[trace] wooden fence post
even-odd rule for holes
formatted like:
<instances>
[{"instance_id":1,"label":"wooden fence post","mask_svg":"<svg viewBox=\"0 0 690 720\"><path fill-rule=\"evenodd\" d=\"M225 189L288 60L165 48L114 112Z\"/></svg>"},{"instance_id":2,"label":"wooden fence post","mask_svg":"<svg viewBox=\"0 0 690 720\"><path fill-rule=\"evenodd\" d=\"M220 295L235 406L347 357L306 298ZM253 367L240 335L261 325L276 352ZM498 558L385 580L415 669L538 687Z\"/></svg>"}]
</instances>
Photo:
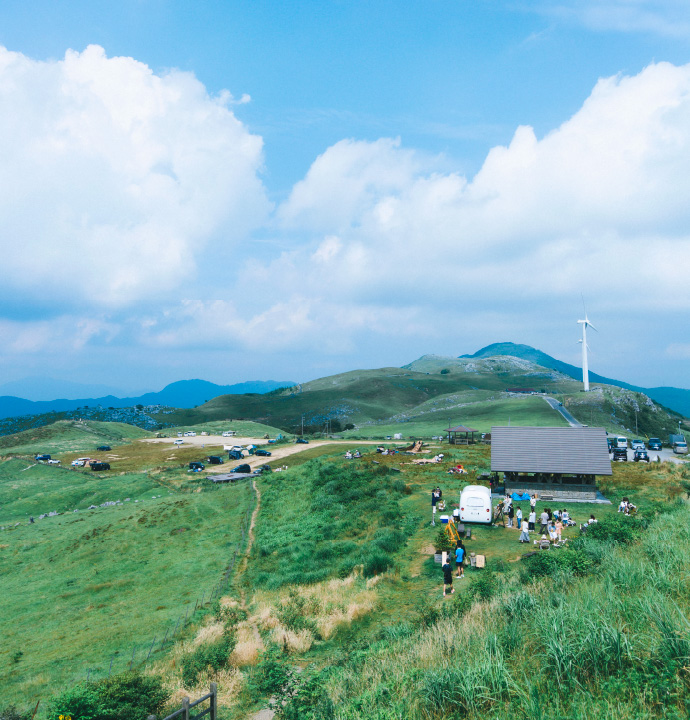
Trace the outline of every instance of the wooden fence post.
<instances>
[{"instance_id":1,"label":"wooden fence post","mask_svg":"<svg viewBox=\"0 0 690 720\"><path fill-rule=\"evenodd\" d=\"M217 720L217 684L213 681L210 685L210 692L211 696L210 701L210 720Z\"/></svg>"},{"instance_id":2,"label":"wooden fence post","mask_svg":"<svg viewBox=\"0 0 690 720\"><path fill-rule=\"evenodd\" d=\"M147 656L145 663L148 662L149 658L154 646L156 638L155 634Z\"/></svg>"},{"instance_id":3,"label":"wooden fence post","mask_svg":"<svg viewBox=\"0 0 690 720\"><path fill-rule=\"evenodd\" d=\"M185 697L182 701L182 706L183 714L182 716L183 720L190 720L190 711L189 704L190 706L190 701L189 697Z\"/></svg>"}]
</instances>

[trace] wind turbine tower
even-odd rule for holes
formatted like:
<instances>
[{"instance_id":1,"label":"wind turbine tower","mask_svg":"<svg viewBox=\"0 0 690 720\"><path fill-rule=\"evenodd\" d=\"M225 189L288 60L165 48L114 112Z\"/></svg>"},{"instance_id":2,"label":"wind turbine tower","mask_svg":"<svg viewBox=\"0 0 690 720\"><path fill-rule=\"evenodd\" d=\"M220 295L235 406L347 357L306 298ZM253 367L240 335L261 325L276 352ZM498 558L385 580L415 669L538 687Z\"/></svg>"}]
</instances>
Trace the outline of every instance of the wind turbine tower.
<instances>
[{"instance_id":1,"label":"wind turbine tower","mask_svg":"<svg viewBox=\"0 0 690 720\"><path fill-rule=\"evenodd\" d=\"M596 331L596 329L589 321L585 310L585 320L578 320L577 322L582 325L582 338L580 342L582 343L582 367L584 391L589 392L588 361L588 349L586 338L586 331L588 326Z\"/></svg>"}]
</instances>

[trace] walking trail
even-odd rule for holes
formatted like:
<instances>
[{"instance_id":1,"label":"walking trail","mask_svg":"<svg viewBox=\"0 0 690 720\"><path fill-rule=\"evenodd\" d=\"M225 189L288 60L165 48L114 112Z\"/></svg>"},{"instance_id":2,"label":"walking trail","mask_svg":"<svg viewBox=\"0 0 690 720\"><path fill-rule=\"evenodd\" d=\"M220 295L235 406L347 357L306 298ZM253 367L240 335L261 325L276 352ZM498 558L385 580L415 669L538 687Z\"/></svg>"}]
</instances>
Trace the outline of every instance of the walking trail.
<instances>
[{"instance_id":1,"label":"walking trail","mask_svg":"<svg viewBox=\"0 0 690 720\"><path fill-rule=\"evenodd\" d=\"M261 494L253 477L252 482L252 486L256 495L256 504L252 514L248 532L248 540L246 549L238 570L237 577L240 596L240 606L249 616L249 612L247 604L247 592L245 584L240 581L247 568L249 558L255 537L254 531L260 509L261 501ZM264 708L251 716L251 720L270 720L274 717L275 713L271 708ZM260 646L262 642L258 628L256 624L252 622L250 626L257 642Z\"/></svg>"}]
</instances>

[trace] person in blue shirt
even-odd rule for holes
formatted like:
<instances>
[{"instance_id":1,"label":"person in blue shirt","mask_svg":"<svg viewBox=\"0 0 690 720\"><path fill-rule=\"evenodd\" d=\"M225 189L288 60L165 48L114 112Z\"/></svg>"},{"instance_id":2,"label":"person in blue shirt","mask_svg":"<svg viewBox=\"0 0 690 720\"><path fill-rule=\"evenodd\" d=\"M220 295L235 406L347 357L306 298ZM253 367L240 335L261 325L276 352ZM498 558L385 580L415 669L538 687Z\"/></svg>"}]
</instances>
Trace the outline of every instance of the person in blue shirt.
<instances>
[{"instance_id":1,"label":"person in blue shirt","mask_svg":"<svg viewBox=\"0 0 690 720\"><path fill-rule=\"evenodd\" d=\"M464 578L464 569L463 565L464 561L465 551L464 545L460 542L459 542L455 551L456 560L457 578Z\"/></svg>"}]
</instances>

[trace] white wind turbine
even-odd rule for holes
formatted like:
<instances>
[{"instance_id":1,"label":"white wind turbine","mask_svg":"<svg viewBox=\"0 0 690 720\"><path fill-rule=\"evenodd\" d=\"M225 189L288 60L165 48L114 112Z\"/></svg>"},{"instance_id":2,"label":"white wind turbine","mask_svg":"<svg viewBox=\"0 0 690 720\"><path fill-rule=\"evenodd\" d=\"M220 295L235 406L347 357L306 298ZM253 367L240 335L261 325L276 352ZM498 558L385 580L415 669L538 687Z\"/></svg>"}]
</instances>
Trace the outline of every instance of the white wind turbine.
<instances>
[{"instance_id":1,"label":"white wind turbine","mask_svg":"<svg viewBox=\"0 0 690 720\"><path fill-rule=\"evenodd\" d=\"M578 342L582 342L582 368L584 389L585 393L589 391L588 360L588 350L589 350L586 339L586 331L588 326L596 331L596 329L588 319L585 308L585 320L578 320L577 322L582 325L582 339Z\"/></svg>"}]
</instances>

